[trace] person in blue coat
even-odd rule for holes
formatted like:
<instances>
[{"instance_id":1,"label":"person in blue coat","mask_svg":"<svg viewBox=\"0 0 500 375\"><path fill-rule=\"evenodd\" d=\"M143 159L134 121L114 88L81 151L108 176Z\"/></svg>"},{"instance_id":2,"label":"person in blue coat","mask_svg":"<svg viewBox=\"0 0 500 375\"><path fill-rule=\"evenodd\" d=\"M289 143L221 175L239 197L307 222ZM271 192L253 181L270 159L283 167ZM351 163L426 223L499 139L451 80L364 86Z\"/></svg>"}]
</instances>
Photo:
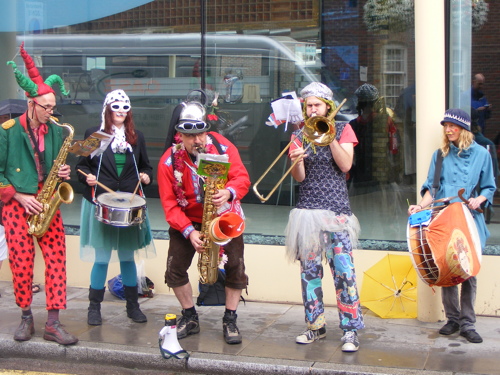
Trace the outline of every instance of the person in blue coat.
<instances>
[{"instance_id":1,"label":"person in blue coat","mask_svg":"<svg viewBox=\"0 0 500 375\"><path fill-rule=\"evenodd\" d=\"M487 150L474 141L474 136L471 130L471 120L469 115L461 109L448 109L441 124L443 128L443 140L441 148L434 152L430 166L427 178L421 189L422 199L418 205L411 205L407 211L410 215L429 205L435 200L447 197L457 196L459 189L466 188L463 196L468 197L468 206L471 210L479 234L482 250L490 234L487 228L483 214L476 211L485 201L492 205L493 196L496 189L491 158ZM447 319L447 323L440 329L439 334L450 335L458 331L471 343L482 343L482 339L475 329L476 318L474 308L477 284L476 277L471 277L462 283L460 299L458 292L458 286L442 287L442 300ZM432 194L436 162L439 152L443 157L439 186L433 198ZM451 202L460 200L455 198Z\"/></svg>"}]
</instances>

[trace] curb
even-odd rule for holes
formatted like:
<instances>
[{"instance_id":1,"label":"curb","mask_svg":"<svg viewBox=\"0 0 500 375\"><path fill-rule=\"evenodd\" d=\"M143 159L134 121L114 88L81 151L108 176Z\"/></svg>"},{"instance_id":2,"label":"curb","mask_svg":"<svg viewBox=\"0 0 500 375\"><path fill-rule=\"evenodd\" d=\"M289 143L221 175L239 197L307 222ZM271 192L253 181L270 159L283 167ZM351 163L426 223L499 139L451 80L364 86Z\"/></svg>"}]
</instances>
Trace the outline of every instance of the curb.
<instances>
[{"instance_id":1,"label":"curb","mask_svg":"<svg viewBox=\"0 0 500 375\"><path fill-rule=\"evenodd\" d=\"M42 359L63 362L96 364L114 366L131 369L157 371L174 371L210 375L272 375L281 374L300 375L304 374L325 375L453 375L453 372L442 372L419 370L348 365L322 362L313 362L224 355L207 353L191 352L189 359L164 359L158 349L148 348L136 348L132 352L130 347L122 345L87 342L80 341L77 345L67 347L36 338L26 342L15 342L10 335L0 334L0 357Z\"/></svg>"}]
</instances>

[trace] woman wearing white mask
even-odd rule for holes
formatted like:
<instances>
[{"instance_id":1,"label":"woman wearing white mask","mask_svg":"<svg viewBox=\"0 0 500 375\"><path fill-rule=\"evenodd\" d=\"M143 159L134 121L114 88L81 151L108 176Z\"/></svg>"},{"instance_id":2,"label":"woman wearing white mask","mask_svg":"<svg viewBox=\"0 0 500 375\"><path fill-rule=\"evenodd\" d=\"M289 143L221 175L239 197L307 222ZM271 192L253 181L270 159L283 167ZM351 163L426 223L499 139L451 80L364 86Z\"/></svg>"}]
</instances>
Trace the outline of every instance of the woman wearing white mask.
<instances>
[{"instance_id":1,"label":"woman wearing white mask","mask_svg":"<svg viewBox=\"0 0 500 375\"><path fill-rule=\"evenodd\" d=\"M119 261L125 293L127 314L134 322L142 323L148 320L140 309L138 301L137 272L134 256L137 252L146 257L155 256L155 251L148 216L141 225L115 226L97 219L94 214L96 206L99 202L98 197L107 192L103 185L115 192L136 193L143 196L142 185L149 185L152 181L152 168L148 158L144 136L135 127L129 98L123 90L114 90L107 95L103 105L101 126L88 129L85 134L85 139L98 130L114 136L112 142L100 156L80 157L76 168L80 171L77 178L86 186L82 203L80 235L80 255L82 260L94 262L90 277L88 325L101 325L102 321L100 309L104 294L108 266L111 259Z\"/></svg>"}]
</instances>

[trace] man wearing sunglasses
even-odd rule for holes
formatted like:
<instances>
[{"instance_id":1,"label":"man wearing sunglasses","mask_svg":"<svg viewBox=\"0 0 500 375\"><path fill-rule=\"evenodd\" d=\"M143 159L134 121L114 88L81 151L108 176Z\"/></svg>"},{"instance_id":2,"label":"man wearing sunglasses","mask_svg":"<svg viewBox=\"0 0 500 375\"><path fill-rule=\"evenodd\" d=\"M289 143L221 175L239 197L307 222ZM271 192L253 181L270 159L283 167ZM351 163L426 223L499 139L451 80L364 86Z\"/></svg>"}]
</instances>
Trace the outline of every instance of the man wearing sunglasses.
<instances>
[{"instance_id":1,"label":"man wearing sunglasses","mask_svg":"<svg viewBox=\"0 0 500 375\"><path fill-rule=\"evenodd\" d=\"M170 240L165 278L167 285L172 288L182 308L182 314L177 323L177 332L179 340L200 331L199 319L193 301L193 291L189 280L187 271L196 252L204 252L203 239L200 232L204 208L204 178L197 174L196 156L199 152L219 155L226 154L229 158L230 166L226 183L212 197L213 204L218 208L226 206L240 207L240 201L247 193L250 186L249 176L242 162L237 149L232 143L218 133L210 132L210 124L206 123L204 107L198 103L186 103L175 126L175 144L166 151L160 160L158 168L158 180L160 197L169 227ZM222 320L224 340L229 344L238 344L242 342L242 337L236 324L236 313L242 290L247 288L248 279L245 273L243 236L241 234L222 247L228 259L224 266L226 275L225 292L225 303L226 309Z\"/></svg>"},{"instance_id":2,"label":"man wearing sunglasses","mask_svg":"<svg viewBox=\"0 0 500 375\"><path fill-rule=\"evenodd\" d=\"M41 213L44 206L35 198L42 188L55 160L58 156L63 140L62 128L48 121L55 110L56 102L55 92L51 86L56 82L59 86L62 94L67 95L62 79L54 75L43 81L33 61L21 44L20 51L30 77L23 76L13 61L7 63L13 67L16 80L28 98L27 111L18 118L6 121L0 127L0 199L4 204L2 216L9 253L9 257L16 303L22 310L21 322L14 334L15 341L29 341L35 331L31 306L33 295L32 289L35 251L34 237L28 234L27 218L31 215ZM64 227L59 209L55 215L45 234L37 238L46 266L45 273L46 308L49 313L42 338L65 345L78 343L78 338L67 332L59 322L59 310L66 309L66 249ZM59 168L58 176L62 181L70 178L70 166L64 165Z\"/></svg>"}]
</instances>

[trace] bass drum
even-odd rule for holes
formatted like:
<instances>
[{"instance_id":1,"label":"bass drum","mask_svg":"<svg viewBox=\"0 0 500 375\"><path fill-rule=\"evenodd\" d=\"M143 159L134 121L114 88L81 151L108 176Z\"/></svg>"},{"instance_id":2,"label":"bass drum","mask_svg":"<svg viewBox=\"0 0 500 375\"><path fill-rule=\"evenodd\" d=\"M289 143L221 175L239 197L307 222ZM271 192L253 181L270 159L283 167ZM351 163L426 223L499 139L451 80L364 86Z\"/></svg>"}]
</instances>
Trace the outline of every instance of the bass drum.
<instances>
[{"instance_id":1,"label":"bass drum","mask_svg":"<svg viewBox=\"0 0 500 375\"><path fill-rule=\"evenodd\" d=\"M412 226L408 222L407 231L407 243L415 269L422 280L429 285L445 287L457 285L469 278L477 275L479 271L482 257L480 238L473 217L465 203L457 202L446 206L437 206L433 208L432 217L429 223Z\"/></svg>"},{"instance_id":2,"label":"bass drum","mask_svg":"<svg viewBox=\"0 0 500 375\"><path fill-rule=\"evenodd\" d=\"M112 226L123 227L138 225L142 223L145 219L146 211L146 200L140 196L125 192L116 192L114 193L103 193L97 197L97 201L95 215L96 219L101 222Z\"/></svg>"}]
</instances>

